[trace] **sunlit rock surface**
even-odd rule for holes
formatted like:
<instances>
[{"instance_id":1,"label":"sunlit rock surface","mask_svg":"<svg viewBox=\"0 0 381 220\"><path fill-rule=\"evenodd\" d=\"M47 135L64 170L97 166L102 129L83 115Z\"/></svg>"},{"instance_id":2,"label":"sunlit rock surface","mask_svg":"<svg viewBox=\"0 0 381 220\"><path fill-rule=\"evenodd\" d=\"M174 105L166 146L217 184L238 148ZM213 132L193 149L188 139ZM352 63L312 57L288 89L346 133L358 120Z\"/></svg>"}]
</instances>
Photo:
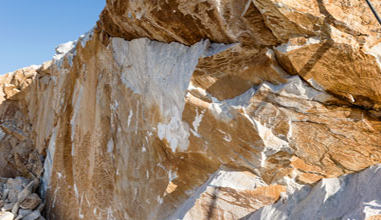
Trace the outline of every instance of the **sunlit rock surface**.
<instances>
[{"instance_id":1,"label":"sunlit rock surface","mask_svg":"<svg viewBox=\"0 0 381 220\"><path fill-rule=\"evenodd\" d=\"M243 0L235 1L199 0L195 1L175 0L135 1L109 0L96 26L76 41L60 45L52 61L2 76L0 94L0 126L1 130L0 175L9 178L19 176L41 179L41 195L47 204L43 213L47 219L291 219L309 219L306 213L312 211L320 218L342 218L346 217L378 219L378 202L373 199L381 157L380 66L380 45L381 29L370 10L363 1L293 0ZM375 8L381 12L381 3L374 1ZM332 197L335 192L340 192L338 197ZM353 192L364 195L356 197Z\"/></svg>"},{"instance_id":2,"label":"sunlit rock surface","mask_svg":"<svg viewBox=\"0 0 381 220\"><path fill-rule=\"evenodd\" d=\"M249 218L253 220L258 219L320 219L377 219L376 216L381 214L380 192L378 189L381 179L380 170L380 164L356 174L351 174L337 178L328 179L324 179L314 186L304 186L292 195L287 200L281 200L271 206L267 206L256 212Z\"/></svg>"}]
</instances>

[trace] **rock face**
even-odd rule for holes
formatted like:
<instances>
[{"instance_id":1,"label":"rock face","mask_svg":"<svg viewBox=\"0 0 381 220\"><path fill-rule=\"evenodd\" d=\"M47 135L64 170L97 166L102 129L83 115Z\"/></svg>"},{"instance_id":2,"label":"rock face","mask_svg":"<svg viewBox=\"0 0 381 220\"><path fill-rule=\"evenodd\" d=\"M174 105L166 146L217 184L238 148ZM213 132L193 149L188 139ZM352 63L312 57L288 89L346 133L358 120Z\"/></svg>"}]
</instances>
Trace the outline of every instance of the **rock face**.
<instances>
[{"instance_id":1,"label":"rock face","mask_svg":"<svg viewBox=\"0 0 381 220\"><path fill-rule=\"evenodd\" d=\"M285 201L280 201L273 205L265 207L253 214L249 219L375 219L381 213L380 209L381 205L379 201L380 193L378 189L380 178L380 164L359 173L346 175L338 178L324 179L314 186L306 186L297 191L289 198Z\"/></svg>"},{"instance_id":2,"label":"rock face","mask_svg":"<svg viewBox=\"0 0 381 220\"><path fill-rule=\"evenodd\" d=\"M1 137L0 174L6 177L22 176L32 179L41 179L41 193L46 203L45 214L48 219L277 219L365 218L377 219L380 214L378 193L375 187L378 182L378 165L381 161L381 92L379 84L381 73L381 28L364 2L359 0L303 0L197 0L193 1L177 0L109 0L96 26L76 41L60 45L53 60L38 67L31 67L3 76L0 82L0 133ZM20 207L36 209L36 194L30 194L20 203ZM381 12L381 3L374 2L375 9ZM39 218L35 210L30 218Z\"/></svg>"}]
</instances>

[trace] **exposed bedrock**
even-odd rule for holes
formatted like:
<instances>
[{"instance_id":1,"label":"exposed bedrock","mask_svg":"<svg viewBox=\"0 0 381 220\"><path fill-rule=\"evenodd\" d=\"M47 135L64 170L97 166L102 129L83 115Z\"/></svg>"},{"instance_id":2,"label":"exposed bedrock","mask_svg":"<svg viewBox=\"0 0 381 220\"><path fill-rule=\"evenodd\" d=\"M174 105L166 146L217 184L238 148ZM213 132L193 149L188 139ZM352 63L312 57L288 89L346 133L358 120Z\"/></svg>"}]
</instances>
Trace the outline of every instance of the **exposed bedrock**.
<instances>
[{"instance_id":1,"label":"exposed bedrock","mask_svg":"<svg viewBox=\"0 0 381 220\"><path fill-rule=\"evenodd\" d=\"M265 219L377 218L381 211L375 187L379 177L378 167L381 160L381 128L380 45L381 29L365 2L358 0L318 0L197 0L193 1L177 0L109 0L96 26L76 41L60 45L52 61L5 75L1 78L0 131L1 138L0 174L8 178L20 176L41 181L41 194L46 204L44 212L46 219ZM375 8L381 12L381 3L374 2Z\"/></svg>"}]
</instances>

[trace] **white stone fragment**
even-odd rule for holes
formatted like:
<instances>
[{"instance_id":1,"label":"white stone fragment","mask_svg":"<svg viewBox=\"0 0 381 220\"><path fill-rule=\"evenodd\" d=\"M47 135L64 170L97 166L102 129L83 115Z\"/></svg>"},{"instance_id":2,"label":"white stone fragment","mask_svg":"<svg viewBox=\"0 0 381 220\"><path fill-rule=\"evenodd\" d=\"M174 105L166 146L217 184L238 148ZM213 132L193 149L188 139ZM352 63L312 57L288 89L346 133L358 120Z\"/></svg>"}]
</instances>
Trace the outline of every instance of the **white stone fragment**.
<instances>
[{"instance_id":1,"label":"white stone fragment","mask_svg":"<svg viewBox=\"0 0 381 220\"><path fill-rule=\"evenodd\" d=\"M285 43L279 46L275 47L275 49L282 53L287 53L293 50L295 50L303 47L306 46L313 44L318 44L322 41L321 40L319 37L310 37L312 38L308 38L306 43L303 45L292 45L292 43L290 42Z\"/></svg>"},{"instance_id":2,"label":"white stone fragment","mask_svg":"<svg viewBox=\"0 0 381 220\"><path fill-rule=\"evenodd\" d=\"M0 220L13 220L15 216L10 212L5 212L1 214L0 215Z\"/></svg>"}]
</instances>

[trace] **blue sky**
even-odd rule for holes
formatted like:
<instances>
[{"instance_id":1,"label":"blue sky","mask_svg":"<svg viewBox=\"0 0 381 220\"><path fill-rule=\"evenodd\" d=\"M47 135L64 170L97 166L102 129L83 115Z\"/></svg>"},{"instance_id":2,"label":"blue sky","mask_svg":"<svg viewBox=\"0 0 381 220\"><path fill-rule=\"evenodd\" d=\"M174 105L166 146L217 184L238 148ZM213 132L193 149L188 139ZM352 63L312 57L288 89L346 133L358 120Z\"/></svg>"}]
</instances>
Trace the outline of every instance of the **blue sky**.
<instances>
[{"instance_id":1,"label":"blue sky","mask_svg":"<svg viewBox=\"0 0 381 220\"><path fill-rule=\"evenodd\" d=\"M29 65L40 64L51 59L55 53L55 49L59 44L75 40L82 34L91 29L98 19L100 13L105 5L105 0L1 0L0 9L0 74L2 74L16 70Z\"/></svg>"}]
</instances>

